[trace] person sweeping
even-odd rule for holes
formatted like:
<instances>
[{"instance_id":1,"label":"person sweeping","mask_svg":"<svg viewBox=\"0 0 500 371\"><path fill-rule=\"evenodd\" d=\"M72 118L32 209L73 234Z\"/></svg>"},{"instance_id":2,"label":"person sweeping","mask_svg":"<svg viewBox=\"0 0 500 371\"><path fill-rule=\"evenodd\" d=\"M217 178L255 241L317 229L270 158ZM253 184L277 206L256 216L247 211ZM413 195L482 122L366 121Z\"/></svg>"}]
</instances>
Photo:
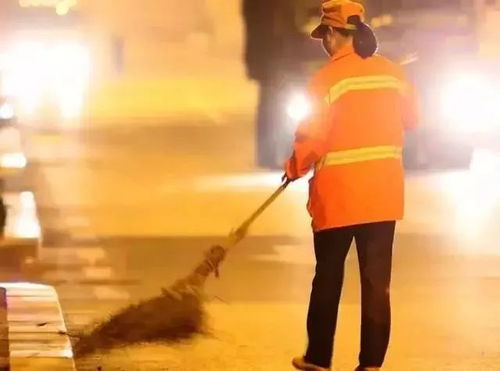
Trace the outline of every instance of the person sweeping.
<instances>
[{"instance_id":1,"label":"person sweeping","mask_svg":"<svg viewBox=\"0 0 500 371\"><path fill-rule=\"evenodd\" d=\"M314 110L309 118L302 122L297 129L293 155L286 163L284 179L294 181L314 169L314 175L310 181L308 209L312 219L316 260L316 273L313 281L307 321L308 346L304 356L293 359L295 369L310 371L330 370L338 310L343 282L345 260L353 240L355 239L360 268L362 301L361 339L358 371L380 370L388 348L391 325L390 288L393 243L396 221L402 219L404 206L404 172L402 164L402 149L405 129L415 128L419 120L415 93L400 66L376 54L377 40L371 28L363 22L365 10L361 4L346 0L323 1L321 23L312 33L313 38L322 40L324 49L332 59L314 75L307 91Z\"/></svg>"}]
</instances>

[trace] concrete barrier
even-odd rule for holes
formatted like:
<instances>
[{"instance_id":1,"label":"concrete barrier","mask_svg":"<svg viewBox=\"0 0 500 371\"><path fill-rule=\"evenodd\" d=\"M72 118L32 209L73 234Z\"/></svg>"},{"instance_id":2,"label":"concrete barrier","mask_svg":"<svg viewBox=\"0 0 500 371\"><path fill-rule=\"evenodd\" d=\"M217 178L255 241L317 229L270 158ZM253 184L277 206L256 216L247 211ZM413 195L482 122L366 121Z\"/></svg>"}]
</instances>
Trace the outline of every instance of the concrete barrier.
<instances>
[{"instance_id":1,"label":"concrete barrier","mask_svg":"<svg viewBox=\"0 0 500 371\"><path fill-rule=\"evenodd\" d=\"M28 283L0 283L0 370L21 371L27 370L42 371L75 371L75 366L71 344L62 313L57 293L53 287L45 285Z\"/></svg>"}]
</instances>

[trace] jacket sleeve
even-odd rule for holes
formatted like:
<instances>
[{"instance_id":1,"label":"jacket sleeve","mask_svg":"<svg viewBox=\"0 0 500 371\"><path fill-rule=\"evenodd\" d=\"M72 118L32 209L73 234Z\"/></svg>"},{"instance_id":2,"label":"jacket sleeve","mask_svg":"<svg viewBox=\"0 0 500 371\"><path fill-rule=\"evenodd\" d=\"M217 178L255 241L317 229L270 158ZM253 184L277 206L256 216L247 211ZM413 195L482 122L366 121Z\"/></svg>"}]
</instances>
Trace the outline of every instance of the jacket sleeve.
<instances>
[{"instance_id":1,"label":"jacket sleeve","mask_svg":"<svg viewBox=\"0 0 500 371\"><path fill-rule=\"evenodd\" d=\"M285 170L288 178L292 179L296 179L306 175L311 168L327 151L327 143L328 133L330 129L330 107L326 100L325 91L320 82L317 76L308 87L308 95L311 105L311 110L310 117L300 123L296 131L293 149L293 155L287 161L285 165Z\"/></svg>"}]
</instances>

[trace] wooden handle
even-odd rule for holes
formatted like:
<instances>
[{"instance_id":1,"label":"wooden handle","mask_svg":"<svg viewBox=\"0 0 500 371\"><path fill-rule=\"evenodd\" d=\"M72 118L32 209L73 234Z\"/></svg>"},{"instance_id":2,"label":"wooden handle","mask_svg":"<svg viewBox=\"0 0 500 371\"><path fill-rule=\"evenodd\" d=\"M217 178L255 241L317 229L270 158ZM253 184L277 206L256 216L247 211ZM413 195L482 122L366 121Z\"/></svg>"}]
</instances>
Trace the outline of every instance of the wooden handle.
<instances>
[{"instance_id":1,"label":"wooden handle","mask_svg":"<svg viewBox=\"0 0 500 371\"><path fill-rule=\"evenodd\" d=\"M284 191L291 182L290 180L286 180L257 210L251 215L234 231L230 234L229 238L232 245L235 245L245 237L249 228L258 217L279 197Z\"/></svg>"}]
</instances>

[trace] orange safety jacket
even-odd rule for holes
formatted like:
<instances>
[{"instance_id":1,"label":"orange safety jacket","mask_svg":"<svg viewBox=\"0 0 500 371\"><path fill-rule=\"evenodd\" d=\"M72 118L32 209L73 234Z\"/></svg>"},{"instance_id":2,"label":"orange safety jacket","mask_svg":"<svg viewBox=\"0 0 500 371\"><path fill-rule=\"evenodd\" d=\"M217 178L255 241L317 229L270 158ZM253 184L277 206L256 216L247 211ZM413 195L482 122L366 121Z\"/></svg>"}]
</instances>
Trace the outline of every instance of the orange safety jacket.
<instances>
[{"instance_id":1,"label":"orange safety jacket","mask_svg":"<svg viewBox=\"0 0 500 371\"><path fill-rule=\"evenodd\" d=\"M313 221L314 231L353 225L402 219L404 212L404 173L402 163L402 148L404 140L404 128L414 128L418 122L418 112L415 92L399 66L378 55L365 59L357 55L352 46L346 46L335 54L329 63L312 78L308 91L313 107L311 116L298 126L294 147L294 153L285 166L288 177L294 179L305 175L314 167L314 175L310 181L308 209Z\"/></svg>"}]
</instances>

